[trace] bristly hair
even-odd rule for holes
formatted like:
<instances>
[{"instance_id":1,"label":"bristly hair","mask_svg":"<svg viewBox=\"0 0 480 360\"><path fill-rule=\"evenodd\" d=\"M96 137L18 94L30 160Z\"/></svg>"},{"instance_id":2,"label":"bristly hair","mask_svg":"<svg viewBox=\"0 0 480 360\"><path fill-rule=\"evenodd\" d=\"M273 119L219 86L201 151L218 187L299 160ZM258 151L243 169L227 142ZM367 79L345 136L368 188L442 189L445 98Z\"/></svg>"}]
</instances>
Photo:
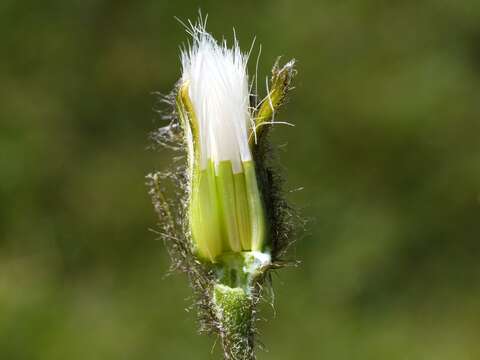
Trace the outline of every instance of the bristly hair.
<instances>
[{"instance_id":1,"label":"bristly hair","mask_svg":"<svg viewBox=\"0 0 480 360\"><path fill-rule=\"evenodd\" d=\"M154 208L158 216L159 237L164 243L171 259L171 266L170 271L178 271L186 274L194 293L195 300L194 304L197 309L201 332L211 333L217 329L216 319L212 312L212 306L210 296L208 295L213 283L213 272L194 257L187 213L188 209L188 175L186 161L186 150L184 142L184 136L175 104L175 99L178 92L179 85L177 84L172 92L165 96L160 95L159 102L168 107L168 112L161 112L161 118L169 123L150 134L155 146L161 146L179 154L176 159L182 160L180 164L174 163L169 170L155 172L147 175L147 184Z\"/></svg>"}]
</instances>

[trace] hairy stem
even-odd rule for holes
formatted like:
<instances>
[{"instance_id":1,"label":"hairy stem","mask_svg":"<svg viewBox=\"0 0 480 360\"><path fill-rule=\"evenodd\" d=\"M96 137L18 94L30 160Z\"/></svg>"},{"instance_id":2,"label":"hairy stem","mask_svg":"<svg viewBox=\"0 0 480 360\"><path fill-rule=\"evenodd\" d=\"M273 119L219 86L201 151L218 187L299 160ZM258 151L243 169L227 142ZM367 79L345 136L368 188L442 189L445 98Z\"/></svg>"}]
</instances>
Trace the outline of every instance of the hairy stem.
<instances>
[{"instance_id":1,"label":"hairy stem","mask_svg":"<svg viewBox=\"0 0 480 360\"><path fill-rule=\"evenodd\" d=\"M251 296L246 293L244 289L237 287L233 288L229 286L221 284L215 284L213 291L213 298L217 320L219 324L221 338L224 351L225 360L251 360L255 359L254 350L253 311L253 302Z\"/></svg>"}]
</instances>

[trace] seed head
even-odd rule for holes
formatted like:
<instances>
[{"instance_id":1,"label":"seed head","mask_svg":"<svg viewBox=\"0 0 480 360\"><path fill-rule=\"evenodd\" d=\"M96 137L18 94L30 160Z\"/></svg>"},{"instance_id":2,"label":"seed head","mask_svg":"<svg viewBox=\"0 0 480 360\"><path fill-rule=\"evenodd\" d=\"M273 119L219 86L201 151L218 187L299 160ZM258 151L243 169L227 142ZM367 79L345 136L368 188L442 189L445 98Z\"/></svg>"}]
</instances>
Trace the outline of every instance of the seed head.
<instances>
[{"instance_id":1,"label":"seed head","mask_svg":"<svg viewBox=\"0 0 480 360\"><path fill-rule=\"evenodd\" d=\"M247 68L248 55L241 53L236 39L232 48L228 48L225 41L220 44L209 34L205 30L203 24L192 28L193 45L183 51L181 57L183 70L177 103L186 135L186 139L189 155L190 192L189 211L189 221L195 250L199 257L215 263L222 254L263 250L265 236L265 222L262 198L259 189L249 139L249 135L255 124L249 104L250 95Z\"/></svg>"}]
</instances>

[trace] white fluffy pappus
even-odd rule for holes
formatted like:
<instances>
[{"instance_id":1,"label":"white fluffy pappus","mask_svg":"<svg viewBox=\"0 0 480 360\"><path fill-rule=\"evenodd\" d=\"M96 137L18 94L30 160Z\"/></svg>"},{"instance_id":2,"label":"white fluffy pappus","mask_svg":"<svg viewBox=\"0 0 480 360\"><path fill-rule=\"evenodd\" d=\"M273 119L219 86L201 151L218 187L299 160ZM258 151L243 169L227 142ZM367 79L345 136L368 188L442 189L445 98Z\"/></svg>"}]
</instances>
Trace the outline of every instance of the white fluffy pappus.
<instances>
[{"instance_id":1,"label":"white fluffy pappus","mask_svg":"<svg viewBox=\"0 0 480 360\"><path fill-rule=\"evenodd\" d=\"M243 171L242 162L251 160L252 156L248 142L248 132L252 122L249 104L250 95L247 68L248 55L241 52L236 38L232 48L228 48L225 39L219 44L205 29L206 21L189 27L188 31L194 42L187 48L182 50L181 56L182 68L182 83L188 87L188 92L198 123L200 155L200 169L206 169L209 159L216 164L222 161L231 161L234 174Z\"/></svg>"}]
</instances>

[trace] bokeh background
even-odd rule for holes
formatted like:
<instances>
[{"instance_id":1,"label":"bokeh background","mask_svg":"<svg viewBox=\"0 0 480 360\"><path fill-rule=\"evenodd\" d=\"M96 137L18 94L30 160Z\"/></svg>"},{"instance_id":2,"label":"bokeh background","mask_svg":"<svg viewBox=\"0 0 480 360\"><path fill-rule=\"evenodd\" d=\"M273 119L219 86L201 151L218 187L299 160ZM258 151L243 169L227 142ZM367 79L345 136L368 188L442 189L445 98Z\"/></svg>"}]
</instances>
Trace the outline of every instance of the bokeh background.
<instances>
[{"instance_id":1,"label":"bokeh background","mask_svg":"<svg viewBox=\"0 0 480 360\"><path fill-rule=\"evenodd\" d=\"M258 73L264 79L277 55L298 59L298 75L290 103L277 118L294 123L296 128L277 126L273 136L287 180L290 199L310 222L292 257L303 262L299 268L282 270L275 275L276 307L263 306L261 331L266 350L258 352L258 359L346 359L471 360L480 358L480 4L477 0L374 1L320 0L233 1L81 0L59 1L1 0L0 11L0 359L8 360L220 359L218 347L211 351L215 339L196 335L194 313L184 311L191 303L187 281L182 275L166 276L169 261L162 243L152 231L157 221L144 184L146 174L170 164L171 152L149 150L148 133L163 124L154 110L157 99L153 91L168 93L180 74L178 46L188 38L174 16L195 19L199 7L209 15L209 31L231 39L234 25L243 49L247 51L255 34L263 49Z\"/></svg>"}]
</instances>

